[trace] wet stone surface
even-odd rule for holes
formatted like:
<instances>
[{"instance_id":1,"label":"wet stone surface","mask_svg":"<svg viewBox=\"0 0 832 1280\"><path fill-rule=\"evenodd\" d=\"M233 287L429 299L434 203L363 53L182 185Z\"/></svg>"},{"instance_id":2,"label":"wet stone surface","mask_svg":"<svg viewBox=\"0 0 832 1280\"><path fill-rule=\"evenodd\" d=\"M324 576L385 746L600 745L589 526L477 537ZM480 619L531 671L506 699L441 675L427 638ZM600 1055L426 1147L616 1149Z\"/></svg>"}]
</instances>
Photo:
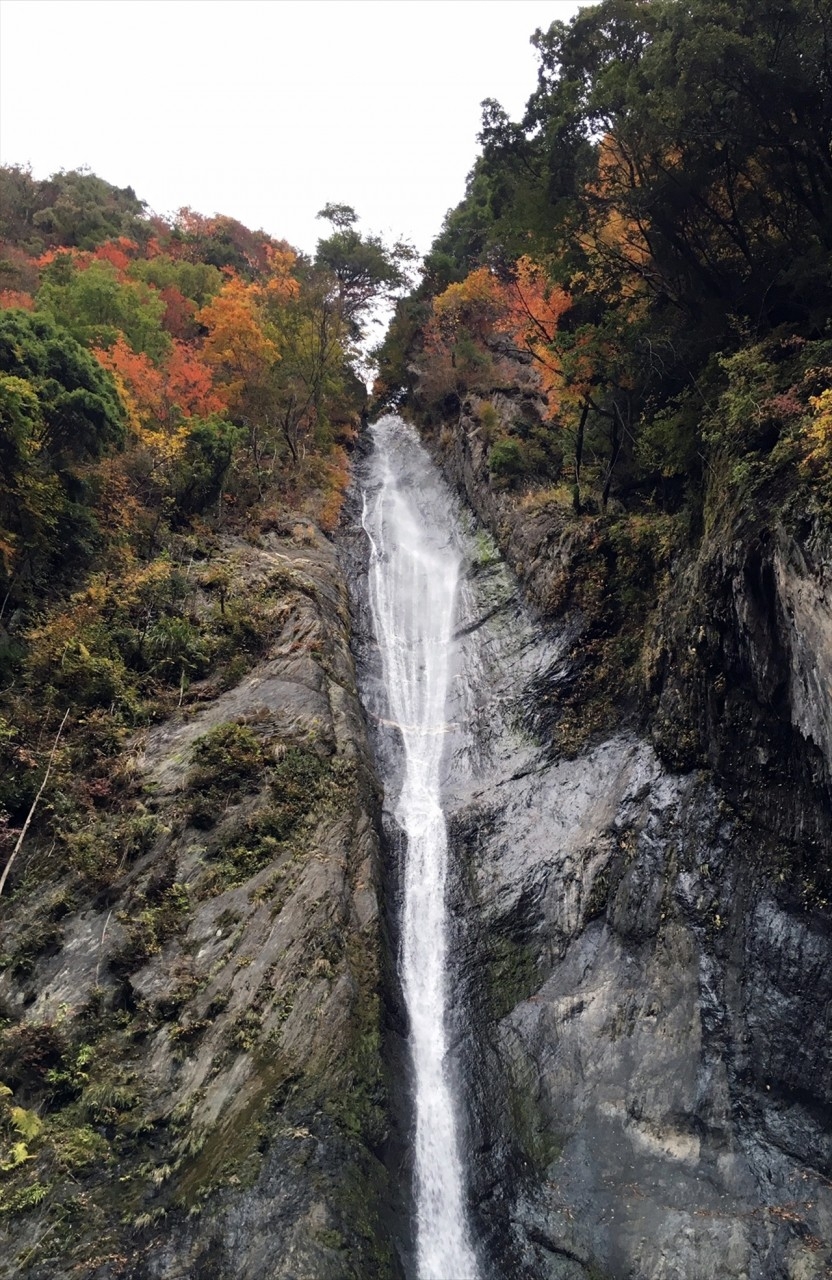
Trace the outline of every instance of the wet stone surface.
<instances>
[{"instance_id":1,"label":"wet stone surface","mask_svg":"<svg viewBox=\"0 0 832 1280\"><path fill-rule=\"evenodd\" d=\"M781 542L767 570L753 568L738 543L710 575L711 591L726 591L720 661L731 667L747 726L731 751L731 715L717 723L704 695L678 677L679 709L696 716L719 769L670 770L647 736L628 731L600 738L577 759L552 759L525 712L531 690L568 680L573 621L552 629L514 603L489 618L496 594L516 603L519 588L498 568L470 572L459 718L467 727L453 741L446 787L456 868L453 904L468 1022L459 1025L460 1077L468 1091L471 1192L491 1280L507 1276L551 1280L821 1280L832 1275L832 1043L832 932L829 917L782 891L767 850L790 847L796 832L829 843L829 804L815 784L818 754L829 769L829 690L819 684L828 656L828 579L821 557ZM493 529L506 514L485 487L475 448L444 460L449 474ZM532 595L543 595L539 529L517 523L508 542L516 560L537 568ZM785 773L793 779L788 797L765 781ZM774 702L792 728L774 726ZM757 582L774 584L769 599ZM781 690L792 690L785 714Z\"/></svg>"}]
</instances>

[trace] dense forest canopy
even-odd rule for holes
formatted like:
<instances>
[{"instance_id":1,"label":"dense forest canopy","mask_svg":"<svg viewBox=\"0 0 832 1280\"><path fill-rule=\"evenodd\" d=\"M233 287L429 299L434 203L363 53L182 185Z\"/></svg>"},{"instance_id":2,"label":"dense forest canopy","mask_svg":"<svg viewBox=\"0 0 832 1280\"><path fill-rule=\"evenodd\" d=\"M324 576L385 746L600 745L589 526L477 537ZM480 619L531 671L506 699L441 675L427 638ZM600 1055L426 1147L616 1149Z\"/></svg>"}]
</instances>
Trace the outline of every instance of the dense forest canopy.
<instances>
[{"instance_id":1,"label":"dense forest canopy","mask_svg":"<svg viewBox=\"0 0 832 1280\"><path fill-rule=\"evenodd\" d=\"M494 472L519 481L570 476L578 510L585 498L632 500L658 493L662 502L696 491L715 450L752 447L756 457L795 458L816 477L829 475L829 322L832 294L832 7L827 0L604 0L533 36L539 60L538 82L520 122L511 121L495 101L483 103L482 147L461 205L450 211L427 259L420 289L402 302L381 352L380 397L394 402L410 391L429 417L515 377L506 359L529 359L548 402L544 425L531 440L521 427L494 443ZM733 399L714 438L717 406L725 395Z\"/></svg>"},{"instance_id":2,"label":"dense forest canopy","mask_svg":"<svg viewBox=\"0 0 832 1280\"><path fill-rule=\"evenodd\" d=\"M150 215L131 189L119 190L91 173L72 172L38 182L23 168L0 169L0 362L4 468L0 498L0 591L8 610L40 600L57 573L69 583L82 562L89 565L106 549L127 557L165 541L161 524L180 529L190 516L205 512L223 491L225 504L277 484L285 496L309 502L326 525L335 518L344 468L344 453L364 398L353 368L368 309L380 296L405 284L410 251L356 231L354 211L328 205L333 231L321 239L314 262L261 232L253 233L230 217L206 218L185 208L170 222ZM126 499L115 517L114 488Z\"/></svg>"},{"instance_id":3,"label":"dense forest canopy","mask_svg":"<svg viewBox=\"0 0 832 1280\"><path fill-rule=\"evenodd\" d=\"M170 220L153 216L130 188L118 189L90 172L62 172L42 182L22 167L0 168L0 839L23 819L44 772L44 759L30 745L67 713L58 783L68 807L59 820L44 799L42 821L68 837L91 804L78 794L83 768L102 768L128 730L183 700L192 681L210 674L232 681L269 641L266 613L209 567L218 532L246 538L304 514L329 531L337 521L348 475L347 456L365 407L366 390L358 374L368 316L375 303L407 286L413 251L358 232L354 210L330 204L320 214L330 225L312 258L227 216L207 217L185 208Z\"/></svg>"}]
</instances>

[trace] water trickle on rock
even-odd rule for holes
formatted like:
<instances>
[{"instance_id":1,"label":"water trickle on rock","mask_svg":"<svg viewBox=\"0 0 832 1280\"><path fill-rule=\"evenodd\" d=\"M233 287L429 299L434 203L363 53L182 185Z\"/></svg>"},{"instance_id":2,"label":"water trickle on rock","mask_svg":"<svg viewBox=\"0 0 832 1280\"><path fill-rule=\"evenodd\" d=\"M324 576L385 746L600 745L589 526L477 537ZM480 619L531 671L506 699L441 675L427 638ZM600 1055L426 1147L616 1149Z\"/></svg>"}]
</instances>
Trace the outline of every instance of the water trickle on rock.
<instances>
[{"instance_id":1,"label":"water trickle on rock","mask_svg":"<svg viewBox=\"0 0 832 1280\"><path fill-rule=\"evenodd\" d=\"M370 542L370 603L381 660L387 715L400 731L403 754L401 788L392 813L407 838L401 929L400 974L409 1020L415 1096L415 1146L414 1155L418 1280L477 1280L479 1272L470 1237L455 1104L448 1068L449 985L446 886L448 871L448 833L440 795L441 766L446 741L447 711L461 555L449 526L446 490L438 484L431 464L414 431L397 417L387 416L372 429L375 446L363 501L363 525Z\"/></svg>"}]
</instances>

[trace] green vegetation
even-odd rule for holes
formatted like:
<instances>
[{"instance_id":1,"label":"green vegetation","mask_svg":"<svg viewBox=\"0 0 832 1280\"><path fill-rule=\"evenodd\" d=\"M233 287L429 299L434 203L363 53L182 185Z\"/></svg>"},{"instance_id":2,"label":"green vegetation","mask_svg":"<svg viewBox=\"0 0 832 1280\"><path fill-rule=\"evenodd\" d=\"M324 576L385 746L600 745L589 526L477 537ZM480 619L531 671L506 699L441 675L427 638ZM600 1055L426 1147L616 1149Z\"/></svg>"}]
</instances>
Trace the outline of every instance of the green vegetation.
<instances>
[{"instance_id":1,"label":"green vegetation","mask_svg":"<svg viewBox=\"0 0 832 1280\"><path fill-rule=\"evenodd\" d=\"M94 510L95 483L90 474L90 464L124 441L126 415L111 377L68 332L47 319L20 311L0 311L0 560L0 588L12 563L15 567L18 599L33 583L53 575L64 582L101 551L103 541ZM7 575L4 586L11 592L12 582Z\"/></svg>"},{"instance_id":2,"label":"green vegetation","mask_svg":"<svg viewBox=\"0 0 832 1280\"><path fill-rule=\"evenodd\" d=\"M100 244L125 235L140 240L148 236L150 229L146 216L146 207L131 188L119 189L93 174L81 171L61 172L42 182L35 181L27 170L13 166L0 168L0 238L9 245L18 246L28 254L36 255L53 246L69 246L85 250L93 249ZM7 277L15 278L10 266L6 272Z\"/></svg>"},{"instance_id":3,"label":"green vegetation","mask_svg":"<svg viewBox=\"0 0 832 1280\"><path fill-rule=\"evenodd\" d=\"M342 921L316 927L298 910L290 943L251 992L258 939L326 860L347 885L351 813L360 783L354 762L334 757L333 734L310 712L284 741L264 715L229 717L194 739L187 726L238 685L266 654L315 663L326 688L328 618L344 608L322 596L324 534L337 524L366 391L355 370L373 301L402 289L413 253L359 232L351 209L327 206L332 227L312 260L228 217L206 218L187 209L168 220L151 217L136 197L87 174L64 174L44 183L15 168L0 170L0 859L3 971L15 997L0 1007L0 1215L39 1214L44 1227L15 1263L24 1271L59 1257L80 1273L123 1264L126 1232L149 1241L168 1215L198 1212L212 1195L256 1181L265 1145L282 1141L291 1163L311 1114L351 1161L366 1136L355 1116L341 1124L323 1112L355 1065L330 1061L354 1014L343 1002L344 1028L330 1038L316 1022L286 1062L279 1041L297 1000L314 998L310 1020L355 965L355 1030L370 1074L377 1018L374 939L347 956ZM143 756L171 719L191 745L164 758L173 778L153 776ZM238 1110L217 1081L239 1061L250 1072ZM67 1005L49 1003L54 963L67 983ZM205 1095L221 1098L219 1119L196 1126ZM188 1069L209 1044L206 1078L190 1087ZM47 988L43 1009L30 1005Z\"/></svg>"},{"instance_id":4,"label":"green vegetation","mask_svg":"<svg viewBox=\"0 0 832 1280\"><path fill-rule=\"evenodd\" d=\"M171 337L163 326L167 308L162 293L146 283L120 279L120 271L109 261L92 261L81 270L68 254L62 254L44 268L36 300L37 308L86 346L110 349L122 334L135 353L145 354L157 363L171 350Z\"/></svg>"},{"instance_id":5,"label":"green vegetation","mask_svg":"<svg viewBox=\"0 0 832 1280\"><path fill-rule=\"evenodd\" d=\"M426 260L420 286L401 303L379 353L378 403L402 404L444 449L473 449L481 478L499 497L498 540L516 549L518 528L540 529L541 543L525 548L524 559L552 564L540 602L548 612L578 615L583 626L570 680L557 690L540 688L531 720L558 751L580 751L595 731L645 708L660 686L655 632L681 563L730 528L803 531L832 514L832 352L827 329L832 308L832 169L829 146L832 27L826 7L807 0L728 4L721 0L604 0L534 35L539 62L538 84L516 123L493 100L484 104L482 146L462 203L450 213ZM703 763L703 746L690 722L680 716L666 747L678 764Z\"/></svg>"},{"instance_id":6,"label":"green vegetation","mask_svg":"<svg viewBox=\"0 0 832 1280\"><path fill-rule=\"evenodd\" d=\"M606 510L612 500L639 512L701 507L710 467L719 450L769 454L786 432L799 444L796 453L820 477L830 445L821 401L829 380L823 333L830 311L832 176L829 159L829 16L811 0L758 3L604 0L534 36L540 64L538 85L520 122L512 122L494 101L484 104L482 148L461 206L450 212L428 258L419 290L402 303L380 353L379 398L410 396L413 409L427 426L439 425L465 401L504 387L539 400L542 430L535 443L552 461L530 454L522 423L484 413L489 470L499 483L532 487L565 467L578 512ZM775 361L780 367L776 406L750 396L734 432L724 414L726 389L737 380L741 352L746 363ZM814 387L801 378L810 363L816 374Z\"/></svg>"},{"instance_id":7,"label":"green vegetation","mask_svg":"<svg viewBox=\"0 0 832 1280\"><path fill-rule=\"evenodd\" d=\"M372 304L407 288L413 252L360 233L351 207L330 203L320 214L331 225L312 259L226 216L153 218L133 192L80 172L36 182L24 169L0 168L0 874L27 822L25 847L0 901L5 941L0 962L20 1000L0 1007L0 1214L43 1214L41 1241L65 1240L67 1265L91 1273L118 1257L127 1231L149 1241L168 1215L199 1212L212 1196L257 1180L264 1148L278 1144L290 1171L325 1139L343 1158L341 1217L317 1224L317 1242L351 1267L358 1237L377 1272L386 1265L369 1201L386 1127L377 944L346 920L354 850L343 843L343 866L323 848L327 831L355 804L360 768L307 726L285 736L235 707L194 741L205 707L283 645L330 676L336 665L301 610L316 594L302 555L256 571L245 556L282 538L307 554L338 521L352 445L367 399L355 369ZM721 653L683 593L710 548L827 528L832 517L832 201L831 17L815 0L603 0L535 35L539 77L521 121L486 103L479 160L380 349L376 404L406 406L441 448L472 451L504 545L537 530L544 611L580 620L567 679L545 676L532 688L523 728L571 755L617 719L654 711L669 670L713 712L726 690ZM496 1019L536 990L539 957L526 943L493 938L486 955L485 996ZM561 1139L538 1104L531 1066L517 1063L509 1104L520 1149L541 1177L557 1158ZM701 724L680 698L653 720L663 757L683 769L712 763ZM759 854L810 907L829 907L825 881L797 842ZM84 999L71 1009L34 1005L41 975L71 937ZM143 791L138 782L160 722L174 715L188 745ZM242 1061L241 1095L204 1122L206 1093ZM611 888L603 872L584 908L588 919L603 911ZM312 890L329 876L346 888L320 911ZM318 1035L337 992L338 1036ZM738 697L731 728L760 710ZM191 1067L201 1083L172 1104ZM284 942L289 918L313 922ZM480 567L494 558L491 542L479 540ZM281 950L260 966L258 944ZM87 1248L100 1227L100 1263Z\"/></svg>"},{"instance_id":8,"label":"green vegetation","mask_svg":"<svg viewBox=\"0 0 832 1280\"><path fill-rule=\"evenodd\" d=\"M148 216L131 190L118 190L91 174L69 173L38 183L26 170L0 171L0 606L0 836L22 824L45 776L45 747L62 725L51 774L28 837L34 851L50 845L90 892L101 892L129 867L139 850L124 828L138 813L122 751L130 731L192 701L194 685L211 678L217 688L232 686L272 641L286 614L281 599L305 584L288 568L283 580L250 587L234 578L234 560L217 554L223 535L256 541L262 531L285 523L287 510L302 511L330 530L336 522L348 477L345 456L367 397L353 370L367 314L375 299L403 286L411 253L358 232L351 209L327 206L334 229L310 263L285 244L226 217L205 218L187 209L168 221ZM209 784L198 773L211 767L209 743L192 779L193 817L207 823L245 780L233 770ZM244 741L224 744L243 772ZM56 925L39 929L47 947L60 936Z\"/></svg>"},{"instance_id":9,"label":"green vegetation","mask_svg":"<svg viewBox=\"0 0 832 1280\"><path fill-rule=\"evenodd\" d=\"M221 724L198 740L193 751L194 766L188 777L188 790L193 794L189 814L191 821L198 827L210 827L216 822L226 804L239 798L246 789L254 789L259 783L259 777L265 765L263 746L259 738L243 724Z\"/></svg>"},{"instance_id":10,"label":"green vegetation","mask_svg":"<svg viewBox=\"0 0 832 1280\"><path fill-rule=\"evenodd\" d=\"M276 864L267 886L257 891L257 896L268 898L275 914L295 884L292 868L305 851L300 832L309 832L320 813L322 800L340 792L331 762L304 746L275 742L266 744L244 725L220 725L195 743L193 754L195 765L188 776L189 820L202 829L212 828L248 791L266 791L254 809L241 821L236 821L210 848L207 875L200 883L200 892L215 894L247 881L268 865Z\"/></svg>"}]
</instances>

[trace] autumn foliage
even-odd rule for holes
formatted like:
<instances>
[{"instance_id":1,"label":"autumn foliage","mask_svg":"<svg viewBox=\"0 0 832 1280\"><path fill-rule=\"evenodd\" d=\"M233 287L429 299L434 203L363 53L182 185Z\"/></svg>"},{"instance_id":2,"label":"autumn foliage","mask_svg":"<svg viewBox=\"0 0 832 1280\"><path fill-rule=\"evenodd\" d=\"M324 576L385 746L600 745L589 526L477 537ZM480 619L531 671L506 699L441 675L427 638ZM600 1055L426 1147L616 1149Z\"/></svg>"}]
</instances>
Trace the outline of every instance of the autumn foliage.
<instances>
[{"instance_id":1,"label":"autumn foliage","mask_svg":"<svg viewBox=\"0 0 832 1280\"><path fill-rule=\"evenodd\" d=\"M482 151L469 175L466 196L451 212L426 259L421 285L400 307L381 350L378 396L385 403L409 402L429 427L450 422L461 408L478 423L494 478L523 490L569 484L577 515L618 502L675 506L700 502L715 450L750 448L761 439L779 460L794 448L802 477L827 478L827 445L832 184L832 71L828 6L807 0L724 4L714 0L599 0L567 22L555 21L532 37L539 59L537 82L517 122L492 99L483 103ZM735 353L757 350L757 364L777 370L746 400L745 435L711 426L737 399ZM776 404L764 430L751 427L761 404ZM824 373L806 382L804 364Z\"/></svg>"},{"instance_id":2,"label":"autumn foliage","mask_svg":"<svg viewBox=\"0 0 832 1280\"><path fill-rule=\"evenodd\" d=\"M29 709L76 708L64 732L72 740L77 718L100 717L113 733L187 697L190 683L212 670L240 671L265 641L256 618L237 619L232 584L224 587L218 610L196 602L190 563L211 556L223 531L247 538L306 516L330 533L336 526L349 476L349 454L367 394L354 370L365 312L378 292L398 286L407 251L358 234L348 206L326 207L337 219L335 236L322 239L315 262L302 258L287 244L224 216L206 217L186 208L168 221L149 215L130 189L119 190L89 174L65 174L39 184L24 170L0 169L0 624L0 754L9 785L0 784L0 816L25 804L25 785L3 752L5 720L28 724Z\"/></svg>"},{"instance_id":3,"label":"autumn foliage","mask_svg":"<svg viewBox=\"0 0 832 1280\"><path fill-rule=\"evenodd\" d=\"M95 891L124 865L110 842L100 858L89 835L105 809L115 816L138 804L123 743L138 728L232 686L271 648L285 623L284 591L267 576L237 579L229 566L246 560L248 544L276 529L306 543L337 527L367 390L355 371L367 307L404 278L396 261L406 252L355 231L353 210L332 205L337 233L322 240L314 261L301 256L287 244L224 216L205 217L187 208L167 221L150 215L131 189L118 189L88 173L63 173L41 183L24 170L0 168L0 853L7 833L18 831L38 793L42 800L27 839L45 852L49 875L71 876ZM41 742L60 731L49 789L43 790Z\"/></svg>"}]
</instances>

